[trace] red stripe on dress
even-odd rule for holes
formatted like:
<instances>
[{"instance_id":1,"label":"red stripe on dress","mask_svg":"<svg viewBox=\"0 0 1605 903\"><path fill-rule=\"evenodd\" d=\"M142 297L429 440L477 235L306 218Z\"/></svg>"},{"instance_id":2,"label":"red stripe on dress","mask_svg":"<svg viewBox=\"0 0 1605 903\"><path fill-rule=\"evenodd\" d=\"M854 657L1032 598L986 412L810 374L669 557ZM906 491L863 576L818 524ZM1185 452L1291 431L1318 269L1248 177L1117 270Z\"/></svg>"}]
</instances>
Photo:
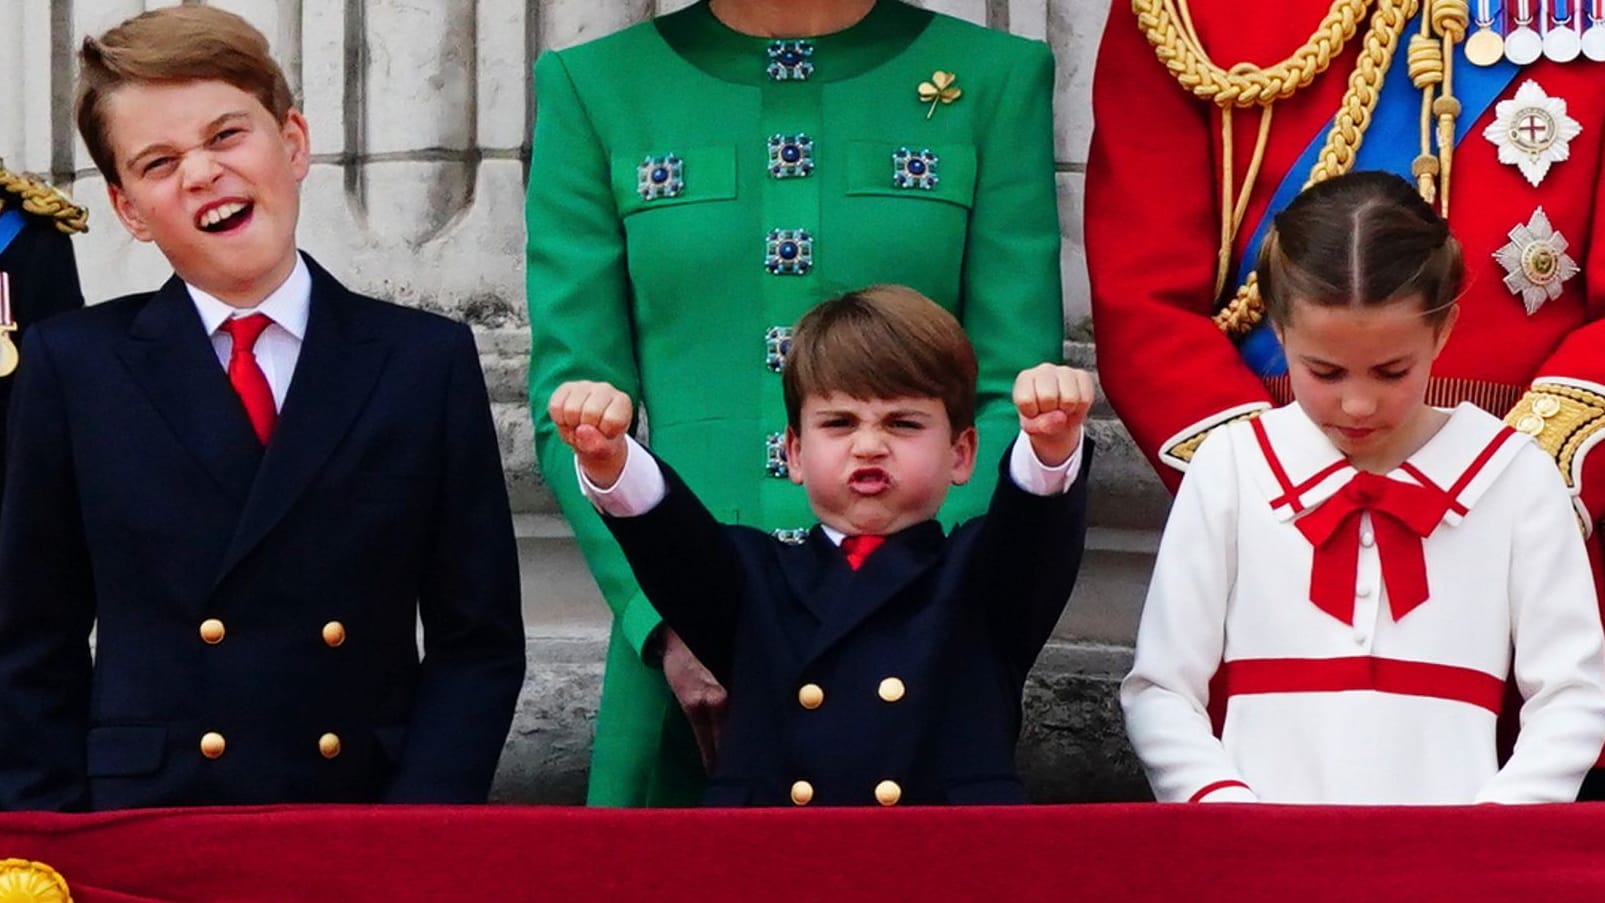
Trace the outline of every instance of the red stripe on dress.
<instances>
[{"instance_id":1,"label":"red stripe on dress","mask_svg":"<svg viewBox=\"0 0 1605 903\"><path fill-rule=\"evenodd\" d=\"M1496 715L1500 712L1505 690L1505 680L1474 669L1449 665L1365 656L1324 659L1241 659L1226 662L1222 667L1226 697L1257 694L1367 691L1450 700L1484 708Z\"/></svg>"},{"instance_id":2,"label":"red stripe on dress","mask_svg":"<svg viewBox=\"0 0 1605 903\"><path fill-rule=\"evenodd\" d=\"M1448 494L1424 473L1407 460L1400 465L1400 469L1413 478L1422 486L1447 496ZM1451 498L1449 502L1450 508L1458 515L1463 516L1468 513L1468 509L1456 499Z\"/></svg>"},{"instance_id":3,"label":"red stripe on dress","mask_svg":"<svg viewBox=\"0 0 1605 903\"><path fill-rule=\"evenodd\" d=\"M1515 432L1513 428L1508 425L1504 425L1499 432L1479 454L1450 489L1448 494L1458 501L1459 496L1496 452Z\"/></svg>"},{"instance_id":4,"label":"red stripe on dress","mask_svg":"<svg viewBox=\"0 0 1605 903\"><path fill-rule=\"evenodd\" d=\"M1258 417L1249 421L1264 457L1272 471L1274 477L1283 490L1283 496L1272 502L1272 508L1279 507L1283 504L1290 504L1295 514L1302 510L1295 487L1293 486L1272 447L1262 422Z\"/></svg>"},{"instance_id":5,"label":"red stripe on dress","mask_svg":"<svg viewBox=\"0 0 1605 903\"><path fill-rule=\"evenodd\" d=\"M1246 783L1236 780L1223 780L1206 785L1191 796L1187 802L1192 803L1197 803L1215 791L1231 787L1240 787L1246 790L1250 789Z\"/></svg>"},{"instance_id":6,"label":"red stripe on dress","mask_svg":"<svg viewBox=\"0 0 1605 903\"><path fill-rule=\"evenodd\" d=\"M1288 504L1300 498L1325 480L1347 468L1349 464L1345 458L1334 462L1311 477L1291 489L1292 497L1284 496L1270 502L1273 508L1278 507L1283 504Z\"/></svg>"}]
</instances>

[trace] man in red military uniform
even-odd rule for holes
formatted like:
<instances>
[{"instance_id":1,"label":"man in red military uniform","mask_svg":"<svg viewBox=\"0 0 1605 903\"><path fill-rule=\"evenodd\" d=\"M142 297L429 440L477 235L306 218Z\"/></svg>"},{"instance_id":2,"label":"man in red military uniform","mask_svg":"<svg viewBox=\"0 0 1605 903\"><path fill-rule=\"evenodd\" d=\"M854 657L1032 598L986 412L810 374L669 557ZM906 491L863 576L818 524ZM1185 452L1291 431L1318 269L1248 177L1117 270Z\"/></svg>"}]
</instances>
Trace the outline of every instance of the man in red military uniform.
<instances>
[{"instance_id":1,"label":"man in red military uniform","mask_svg":"<svg viewBox=\"0 0 1605 903\"><path fill-rule=\"evenodd\" d=\"M1413 179L1446 214L1464 249L1468 276L1458 324L1436 364L1428 401L1442 406L1470 400L1535 438L1562 470L1598 563L1598 525L1605 508L1605 297L1605 181L1605 61L1605 22L1594 19L1591 3L1572 2L1563 21L1539 0L1293 0L1255 4L1219 0L1113 0L1094 81L1095 130L1088 166L1086 236L1102 383L1116 411L1172 490L1200 442L1216 425L1289 401L1285 361L1261 314L1251 272L1259 242L1272 216L1308 183L1351 169L1386 169Z\"/></svg>"},{"instance_id":2,"label":"man in red military uniform","mask_svg":"<svg viewBox=\"0 0 1605 903\"><path fill-rule=\"evenodd\" d=\"M6 466L5 439L10 394L16 370L21 364L19 348L22 333L44 317L84 306L70 236L87 230L87 210L46 183L6 169L0 159L0 497L4 491Z\"/></svg>"}]
</instances>

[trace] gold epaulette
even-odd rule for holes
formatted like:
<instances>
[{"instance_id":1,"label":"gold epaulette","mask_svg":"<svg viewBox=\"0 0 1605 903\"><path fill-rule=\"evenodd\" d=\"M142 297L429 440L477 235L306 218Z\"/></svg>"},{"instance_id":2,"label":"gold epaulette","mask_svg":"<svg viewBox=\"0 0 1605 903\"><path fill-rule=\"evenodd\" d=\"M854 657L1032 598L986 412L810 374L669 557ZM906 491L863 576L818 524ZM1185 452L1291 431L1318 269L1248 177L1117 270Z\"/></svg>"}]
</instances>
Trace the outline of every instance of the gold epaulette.
<instances>
[{"instance_id":1,"label":"gold epaulette","mask_svg":"<svg viewBox=\"0 0 1605 903\"><path fill-rule=\"evenodd\" d=\"M1217 430L1236 422L1251 419L1258 416L1271 406L1267 404L1257 403L1225 411L1213 418L1186 428L1162 447L1160 454L1161 460L1180 470L1185 470L1204 441Z\"/></svg>"},{"instance_id":2,"label":"gold epaulette","mask_svg":"<svg viewBox=\"0 0 1605 903\"><path fill-rule=\"evenodd\" d=\"M64 193L45 182L12 172L0 165L0 193L13 196L20 202L20 207L24 212L48 218L60 232L68 235L88 231L88 209L75 203ZM9 198L0 197L0 207L5 206Z\"/></svg>"},{"instance_id":3,"label":"gold epaulette","mask_svg":"<svg viewBox=\"0 0 1605 903\"><path fill-rule=\"evenodd\" d=\"M1542 382L1534 385L1506 416L1505 422L1518 431L1533 437L1541 448L1554 459L1569 488L1576 492L1578 478L1577 455L1600 438L1598 434L1605 429L1605 394L1570 384Z\"/></svg>"}]
</instances>

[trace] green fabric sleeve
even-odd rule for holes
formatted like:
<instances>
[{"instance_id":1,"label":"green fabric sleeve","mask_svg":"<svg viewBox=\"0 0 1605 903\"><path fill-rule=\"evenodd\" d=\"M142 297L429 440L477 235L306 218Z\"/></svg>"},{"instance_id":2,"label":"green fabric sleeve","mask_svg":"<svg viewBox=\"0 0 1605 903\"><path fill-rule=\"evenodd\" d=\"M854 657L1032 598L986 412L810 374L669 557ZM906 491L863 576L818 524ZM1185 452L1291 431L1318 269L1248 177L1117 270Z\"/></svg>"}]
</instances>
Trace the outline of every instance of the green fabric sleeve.
<instances>
[{"instance_id":1,"label":"green fabric sleeve","mask_svg":"<svg viewBox=\"0 0 1605 903\"><path fill-rule=\"evenodd\" d=\"M977 424L981 439L975 479L951 492L942 510L943 521L950 525L984 513L994 484L997 461L1020 430L1011 395L1018 372L1041 362L1062 360L1063 317L1059 263L1060 246L1052 116L1053 56L1047 45L1032 41L1027 52L1020 53L1008 75L992 124L980 132L987 138L978 150L977 181L965 254L959 317L975 348L979 364Z\"/></svg>"},{"instance_id":2,"label":"green fabric sleeve","mask_svg":"<svg viewBox=\"0 0 1605 903\"><path fill-rule=\"evenodd\" d=\"M638 586L623 555L575 481L571 450L560 440L546 412L547 401L558 385L571 380L607 381L640 402L641 388L635 356L623 229L612 194L608 158L559 52L551 51L539 58L534 72L540 104L533 139L526 208L527 242L527 298L531 331L529 393L539 468L569 521L592 574L638 657L660 618Z\"/></svg>"}]
</instances>

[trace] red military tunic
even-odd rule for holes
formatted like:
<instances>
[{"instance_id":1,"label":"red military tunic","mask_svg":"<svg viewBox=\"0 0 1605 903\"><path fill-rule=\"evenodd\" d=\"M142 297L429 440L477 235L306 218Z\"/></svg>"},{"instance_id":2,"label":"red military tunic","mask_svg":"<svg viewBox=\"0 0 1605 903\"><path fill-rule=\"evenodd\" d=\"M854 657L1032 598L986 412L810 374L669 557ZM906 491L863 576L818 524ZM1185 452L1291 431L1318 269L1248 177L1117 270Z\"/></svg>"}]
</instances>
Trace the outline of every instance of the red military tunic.
<instances>
[{"instance_id":1,"label":"red military tunic","mask_svg":"<svg viewBox=\"0 0 1605 903\"><path fill-rule=\"evenodd\" d=\"M1605 456L1596 446L1605 433L1605 254L1596 224L1602 205L1601 165L1605 150L1605 65L1582 58L1564 65L1543 59L1521 68L1487 107L1461 116L1468 129L1454 150L1449 220L1464 247L1468 278L1458 325L1436 366L1429 401L1438 405L1471 400L1535 435L1560 466L1589 529L1605 511ZM1117 0L1106 29L1094 82L1095 130L1088 167L1086 236L1102 383L1116 411L1173 490L1203 433L1227 420L1287 399L1285 379L1262 379L1244 363L1235 344L1211 320L1220 229L1221 117L1219 107L1184 90L1157 58L1129 4ZM1302 184L1310 166L1297 158L1324 134L1340 105L1369 21L1363 18L1355 35L1310 84L1276 103L1260 175L1249 196L1245 221L1236 238L1226 297L1238 286L1237 269L1278 185L1290 176ZM1307 41L1330 7L1328 0L1291 0L1253 5L1227 0L1193 0L1190 12L1202 48L1224 69L1240 61L1269 67ZM1499 118L1498 101L1510 100L1529 80L1560 101L1582 130L1568 141L1569 158L1555 161L1537 187L1515 165L1499 162L1499 149L1483 132ZM1532 314L1505 282L1507 271L1493 256L1541 207L1580 269ZM1404 90L1404 96L1383 94L1378 117L1390 101L1409 105L1410 127L1366 131L1365 145L1392 142L1418 147L1419 90ZM1258 110L1235 113L1234 180L1241 183L1257 138ZM1476 75L1462 57L1453 68L1457 83ZM1413 19L1398 44L1397 55L1420 27ZM1385 75L1395 89L1407 75L1394 68ZM1400 174L1408 177L1413 150L1406 149Z\"/></svg>"}]
</instances>

